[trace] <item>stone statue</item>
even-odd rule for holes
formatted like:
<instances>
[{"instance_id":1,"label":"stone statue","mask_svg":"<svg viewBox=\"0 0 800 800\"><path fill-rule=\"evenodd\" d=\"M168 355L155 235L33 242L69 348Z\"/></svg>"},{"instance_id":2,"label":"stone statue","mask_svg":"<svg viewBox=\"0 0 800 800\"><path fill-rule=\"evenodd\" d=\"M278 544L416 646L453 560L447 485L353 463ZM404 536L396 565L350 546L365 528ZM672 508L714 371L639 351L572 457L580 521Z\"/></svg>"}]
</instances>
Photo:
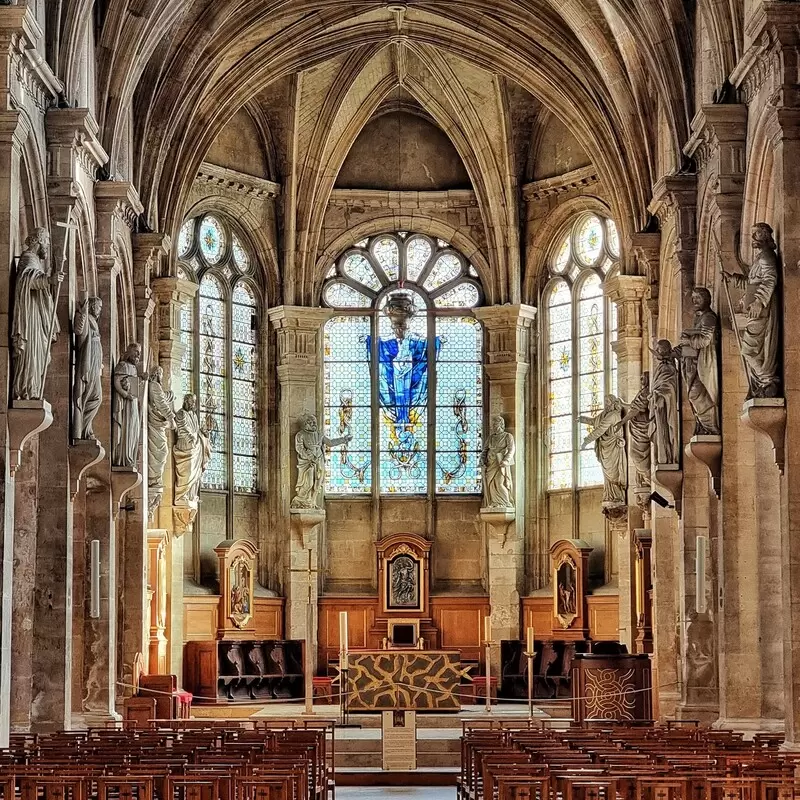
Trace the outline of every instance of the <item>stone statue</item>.
<instances>
[{"instance_id":1,"label":"stone statue","mask_svg":"<svg viewBox=\"0 0 800 800\"><path fill-rule=\"evenodd\" d=\"M671 465L679 463L680 426L679 415L679 384L675 350L669 340L663 339L658 341L656 347L652 352L654 357L652 377L650 384L650 435L654 444L656 465Z\"/></svg>"},{"instance_id":2,"label":"stone statue","mask_svg":"<svg viewBox=\"0 0 800 800\"><path fill-rule=\"evenodd\" d=\"M484 506L488 508L511 508L515 507L511 466L514 465L515 453L515 441L513 436L505 430L505 422L502 416L496 414L491 421L491 432L488 438L482 456L482 462L484 469L483 481L484 495Z\"/></svg>"},{"instance_id":3,"label":"stone statue","mask_svg":"<svg viewBox=\"0 0 800 800\"><path fill-rule=\"evenodd\" d=\"M95 439L93 423L102 401L102 345L99 329L99 319L102 309L102 301L99 297L85 298L77 311L73 323L76 346L75 368L73 388L72 437L76 440Z\"/></svg>"},{"instance_id":4,"label":"stone statue","mask_svg":"<svg viewBox=\"0 0 800 800\"><path fill-rule=\"evenodd\" d=\"M291 503L292 509L319 509L319 499L323 484L325 471L324 458L324 447L333 447L348 443L353 437L349 435L335 439L331 439L318 432L318 425L316 415L306 413L301 420L301 428L295 436L295 447L297 455L298 473L295 496Z\"/></svg>"},{"instance_id":5,"label":"stone statue","mask_svg":"<svg viewBox=\"0 0 800 800\"><path fill-rule=\"evenodd\" d=\"M603 409L593 417L581 416L578 421L591 427L591 431L582 444L582 449L593 443L595 447L595 453L602 469L604 480L603 507L608 508L626 505L627 473L627 464L626 445L622 425L624 407L621 400L613 395L607 395Z\"/></svg>"},{"instance_id":6,"label":"stone statue","mask_svg":"<svg viewBox=\"0 0 800 800\"><path fill-rule=\"evenodd\" d=\"M198 504L201 479L211 457L211 446L209 438L201 425L195 409L196 401L194 394L185 394L182 408L175 414L176 442L172 449L175 465L175 505L183 505L196 508Z\"/></svg>"},{"instance_id":7,"label":"stone statue","mask_svg":"<svg viewBox=\"0 0 800 800\"><path fill-rule=\"evenodd\" d=\"M692 293L692 301L695 309L694 326L682 332L678 351L687 394L696 422L695 435L719 435L719 368L718 361L719 317L711 308L711 295L708 289L696 286Z\"/></svg>"},{"instance_id":8,"label":"stone statue","mask_svg":"<svg viewBox=\"0 0 800 800\"><path fill-rule=\"evenodd\" d=\"M641 378L641 388L632 402L627 408L627 412L622 420L622 425L627 427L630 451L630 457L636 472L636 487L646 487L650 485L651 479L651 422L650 399L650 372L643 372Z\"/></svg>"},{"instance_id":9,"label":"stone statue","mask_svg":"<svg viewBox=\"0 0 800 800\"><path fill-rule=\"evenodd\" d=\"M112 418L113 425L112 448L112 466L135 469L137 465L141 427L139 382L140 378L139 367L142 349L138 343L130 343L127 348L124 356L117 364L114 370L113 381Z\"/></svg>"},{"instance_id":10,"label":"stone statue","mask_svg":"<svg viewBox=\"0 0 800 800\"><path fill-rule=\"evenodd\" d=\"M163 498L163 475L169 451L166 431L175 427L174 394L164 390L162 385L163 375L163 367L157 366L151 373L150 377L148 395L148 485L149 507L151 517Z\"/></svg>"},{"instance_id":11,"label":"stone statue","mask_svg":"<svg viewBox=\"0 0 800 800\"><path fill-rule=\"evenodd\" d=\"M45 371L50 359L51 347L59 332L55 306L54 289L64 279L64 274L51 272L47 265L50 242L48 230L38 227L26 240L17 267L15 287L11 340L13 356L13 372L12 395L14 400L42 400Z\"/></svg>"},{"instance_id":12,"label":"stone statue","mask_svg":"<svg viewBox=\"0 0 800 800\"><path fill-rule=\"evenodd\" d=\"M745 366L749 387L748 398L771 398L779 396L781 389L779 358L780 334L780 294L781 270L772 228L765 223L757 223L752 230L752 244L754 255L752 266L741 265L746 275L723 273L723 277L734 281L738 288L745 289L745 294L739 304L739 310L747 314L747 323L740 337L741 353Z\"/></svg>"}]
</instances>

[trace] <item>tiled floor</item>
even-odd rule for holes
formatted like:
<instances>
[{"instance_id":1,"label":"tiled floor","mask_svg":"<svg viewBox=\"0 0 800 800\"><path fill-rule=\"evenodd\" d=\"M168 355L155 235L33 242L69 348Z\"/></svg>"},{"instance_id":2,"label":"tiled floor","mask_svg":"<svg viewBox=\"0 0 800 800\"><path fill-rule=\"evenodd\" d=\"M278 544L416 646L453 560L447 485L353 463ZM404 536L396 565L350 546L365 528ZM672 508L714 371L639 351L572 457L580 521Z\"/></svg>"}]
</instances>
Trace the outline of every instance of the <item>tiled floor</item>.
<instances>
[{"instance_id":1,"label":"tiled floor","mask_svg":"<svg viewBox=\"0 0 800 800\"><path fill-rule=\"evenodd\" d=\"M395 787L340 787L336 789L336 800L378 800L385 798L389 800L455 800L455 788Z\"/></svg>"}]
</instances>

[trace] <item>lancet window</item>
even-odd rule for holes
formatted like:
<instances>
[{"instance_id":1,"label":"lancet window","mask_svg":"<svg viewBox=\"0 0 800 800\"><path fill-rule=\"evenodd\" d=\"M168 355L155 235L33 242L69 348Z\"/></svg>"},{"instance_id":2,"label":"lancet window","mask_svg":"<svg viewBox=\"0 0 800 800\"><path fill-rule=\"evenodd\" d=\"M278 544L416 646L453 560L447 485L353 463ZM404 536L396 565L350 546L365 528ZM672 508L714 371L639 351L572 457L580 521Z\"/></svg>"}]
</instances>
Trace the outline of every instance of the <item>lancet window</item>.
<instances>
[{"instance_id":1,"label":"lancet window","mask_svg":"<svg viewBox=\"0 0 800 800\"><path fill-rule=\"evenodd\" d=\"M543 382L546 387L546 469L548 490L557 490L587 487L602 484L602 471L592 448L582 449L581 444L590 430L579 418L595 415L601 410L606 394L617 394L617 361L610 344L616 336L616 308L604 295L604 281L617 271L620 254L619 237L614 221L594 214L583 214L574 220L556 242L549 265L549 278L544 289L542 303L543 363L546 369Z\"/></svg>"},{"instance_id":2,"label":"lancet window","mask_svg":"<svg viewBox=\"0 0 800 800\"><path fill-rule=\"evenodd\" d=\"M330 268L321 292L324 305L337 310L324 329L324 372L325 434L331 439L353 437L346 443L328 449L325 486L327 495L381 494L385 495L476 494L481 492L480 456L483 438L483 329L471 311L482 303L483 293L477 272L465 257L445 241L404 231L367 238L345 251Z\"/></svg>"},{"instance_id":3,"label":"lancet window","mask_svg":"<svg viewBox=\"0 0 800 800\"><path fill-rule=\"evenodd\" d=\"M183 392L197 395L200 420L208 432L212 447L212 456L201 485L204 490L254 494L258 489L258 429L257 374L259 359L258 323L260 303L255 263L244 240L222 215L204 215L187 221L182 228L178 244L179 277L199 284L194 305L183 307L181 314L181 335L185 348L182 364Z\"/></svg>"}]
</instances>

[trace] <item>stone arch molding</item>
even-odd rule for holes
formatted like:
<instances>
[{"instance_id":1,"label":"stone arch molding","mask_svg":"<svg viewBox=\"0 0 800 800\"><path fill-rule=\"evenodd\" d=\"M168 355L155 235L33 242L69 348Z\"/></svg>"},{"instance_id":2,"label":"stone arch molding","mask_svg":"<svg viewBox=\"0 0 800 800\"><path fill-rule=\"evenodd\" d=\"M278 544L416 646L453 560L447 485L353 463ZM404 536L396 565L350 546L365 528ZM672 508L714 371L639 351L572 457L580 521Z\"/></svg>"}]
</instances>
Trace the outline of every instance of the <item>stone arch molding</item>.
<instances>
[{"instance_id":1,"label":"stone arch molding","mask_svg":"<svg viewBox=\"0 0 800 800\"><path fill-rule=\"evenodd\" d=\"M645 223L653 156L640 146L650 139L652 120L642 109L642 99L652 103L650 85L654 85L670 129L670 139L677 154L688 129L689 111L686 93L676 93L673 87L691 85L685 42L691 42L691 24L680 4L653 3L649 0L566 2L551 0L465 0L456 5L410 0L405 24L400 31L384 2L366 2L357 8L342 0L243 0L237 3L215 3L205 0L191 5L175 0L108 1L98 51L101 57L98 85L104 146L110 150L124 146L122 130L136 102L134 171L141 176L141 193L152 225L175 235L196 170L209 146L230 117L248 98L279 78L324 64L340 55L355 59L359 49L403 41L461 56L466 62L523 85L571 128L605 180L624 238ZM625 70L625 43L632 42L645 70ZM159 86L155 94L134 95L139 83ZM211 69L224 54L227 69ZM85 0L69 5L85 9Z\"/></svg>"},{"instance_id":2,"label":"stone arch molding","mask_svg":"<svg viewBox=\"0 0 800 800\"><path fill-rule=\"evenodd\" d=\"M298 251L296 298L301 304L312 303L316 279L315 268L327 204L339 171L357 136L393 89L401 85L416 98L433 119L450 137L469 173L482 214L488 245L485 256L489 266L485 288L490 302L519 302L519 253L515 235L516 199L514 188L494 154L498 152L510 159L510 142L506 133L506 109L502 93L485 73L460 76L444 56L430 48L411 46L406 56L407 70L401 77L387 47L354 65L348 64L336 75L324 100L307 150L301 156L303 166L298 184L296 213L298 232ZM481 79L490 79L492 104L480 111L473 100L475 85ZM311 113L315 98L301 95L298 114Z\"/></svg>"}]
</instances>

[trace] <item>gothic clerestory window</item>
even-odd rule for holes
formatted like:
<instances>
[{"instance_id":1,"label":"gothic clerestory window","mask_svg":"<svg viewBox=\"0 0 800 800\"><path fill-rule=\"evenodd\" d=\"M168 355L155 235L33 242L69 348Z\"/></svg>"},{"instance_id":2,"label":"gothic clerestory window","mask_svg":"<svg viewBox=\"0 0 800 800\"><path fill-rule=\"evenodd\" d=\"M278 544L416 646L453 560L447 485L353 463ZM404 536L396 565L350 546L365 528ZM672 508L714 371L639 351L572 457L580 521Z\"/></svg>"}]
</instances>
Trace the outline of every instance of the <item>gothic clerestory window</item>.
<instances>
[{"instance_id":1,"label":"gothic clerestory window","mask_svg":"<svg viewBox=\"0 0 800 800\"><path fill-rule=\"evenodd\" d=\"M202 489L221 492L254 493L258 490L258 412L257 393L259 292L254 262L244 241L223 216L214 214L188 220L182 228L178 244L178 277L198 284L198 293L193 306L183 306L181 314L181 335L185 348L182 365L182 393L193 392L197 395L200 420L208 432L212 447L212 456L203 478Z\"/></svg>"},{"instance_id":2,"label":"gothic clerestory window","mask_svg":"<svg viewBox=\"0 0 800 800\"><path fill-rule=\"evenodd\" d=\"M324 329L324 374L325 434L332 439L351 436L349 443L330 449L326 457L326 496L368 494L392 495L477 494L481 492L480 456L483 437L483 329L471 311L484 299L475 267L446 241L406 232L377 235L357 243L342 254L328 272L321 292L324 305L337 310Z\"/></svg>"},{"instance_id":3,"label":"gothic clerestory window","mask_svg":"<svg viewBox=\"0 0 800 800\"><path fill-rule=\"evenodd\" d=\"M616 355L612 352L611 343L616 336L616 307L604 297L604 281L617 271L620 254L619 237L614 222L594 214L583 214L574 220L556 242L549 264L549 278L544 288L541 314L547 409L546 462L547 488L554 491L603 484L602 471L592 448L580 449L589 429L578 417L596 415L602 408L605 395L617 393Z\"/></svg>"}]
</instances>

